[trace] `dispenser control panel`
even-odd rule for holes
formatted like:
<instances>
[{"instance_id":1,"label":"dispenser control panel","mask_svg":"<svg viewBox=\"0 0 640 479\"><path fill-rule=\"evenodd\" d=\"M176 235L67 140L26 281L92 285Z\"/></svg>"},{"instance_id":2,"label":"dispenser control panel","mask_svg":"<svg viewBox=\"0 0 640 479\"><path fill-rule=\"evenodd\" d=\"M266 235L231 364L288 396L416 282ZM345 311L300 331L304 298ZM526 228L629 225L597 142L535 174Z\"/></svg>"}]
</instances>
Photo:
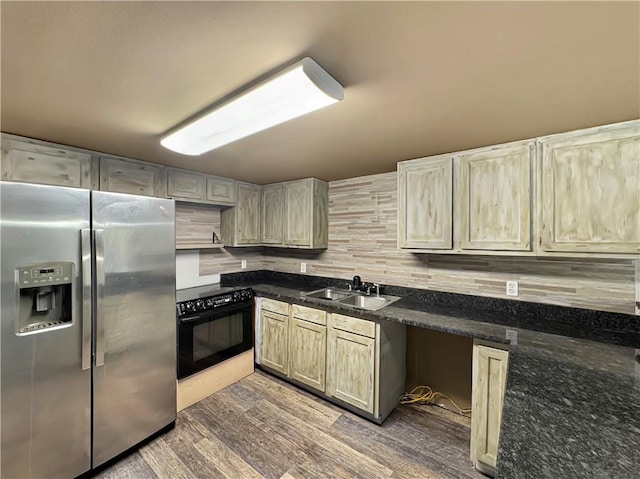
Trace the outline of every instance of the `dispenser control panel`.
<instances>
[{"instance_id":1,"label":"dispenser control panel","mask_svg":"<svg viewBox=\"0 0 640 479\"><path fill-rule=\"evenodd\" d=\"M49 263L19 267L17 271L20 288L26 288L38 286L65 284L72 282L73 263L69 262L63 263Z\"/></svg>"}]
</instances>

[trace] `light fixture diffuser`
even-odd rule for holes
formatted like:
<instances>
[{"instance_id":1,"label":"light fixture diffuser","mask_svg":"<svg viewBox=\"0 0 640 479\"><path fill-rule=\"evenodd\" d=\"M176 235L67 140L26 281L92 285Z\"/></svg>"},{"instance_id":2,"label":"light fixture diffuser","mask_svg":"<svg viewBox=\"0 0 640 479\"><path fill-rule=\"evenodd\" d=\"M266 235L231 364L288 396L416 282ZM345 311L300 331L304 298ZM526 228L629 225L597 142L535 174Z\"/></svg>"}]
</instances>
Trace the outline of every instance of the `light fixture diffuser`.
<instances>
[{"instance_id":1,"label":"light fixture diffuser","mask_svg":"<svg viewBox=\"0 0 640 479\"><path fill-rule=\"evenodd\" d=\"M306 114L342 100L344 96L343 87L311 58L307 57L206 114L163 138L160 143L168 149L187 155L198 155L292 119Z\"/></svg>"}]
</instances>

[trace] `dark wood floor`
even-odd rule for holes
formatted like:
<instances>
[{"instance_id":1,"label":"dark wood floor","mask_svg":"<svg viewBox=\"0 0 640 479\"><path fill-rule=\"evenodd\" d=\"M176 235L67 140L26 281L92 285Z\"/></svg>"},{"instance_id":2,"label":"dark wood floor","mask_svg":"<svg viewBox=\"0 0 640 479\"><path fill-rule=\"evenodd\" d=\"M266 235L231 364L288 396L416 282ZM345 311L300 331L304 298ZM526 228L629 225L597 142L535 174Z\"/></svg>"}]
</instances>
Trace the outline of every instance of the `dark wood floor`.
<instances>
[{"instance_id":1,"label":"dark wood floor","mask_svg":"<svg viewBox=\"0 0 640 479\"><path fill-rule=\"evenodd\" d=\"M228 478L239 479L262 478L286 479L299 478L485 478L472 468L469 457L470 419L439 408L424 406L399 406L380 427L265 373L259 371L179 413L175 428L98 474L99 478L160 478L164 479L197 478Z\"/></svg>"}]
</instances>

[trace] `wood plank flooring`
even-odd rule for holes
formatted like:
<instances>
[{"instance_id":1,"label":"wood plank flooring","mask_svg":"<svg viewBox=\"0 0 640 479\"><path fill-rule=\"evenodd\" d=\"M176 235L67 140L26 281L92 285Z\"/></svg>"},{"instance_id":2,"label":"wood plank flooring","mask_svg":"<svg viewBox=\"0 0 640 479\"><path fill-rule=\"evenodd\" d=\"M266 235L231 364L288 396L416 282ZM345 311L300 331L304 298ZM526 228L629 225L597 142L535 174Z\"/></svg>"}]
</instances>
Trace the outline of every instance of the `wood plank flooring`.
<instances>
[{"instance_id":1,"label":"wood plank flooring","mask_svg":"<svg viewBox=\"0 0 640 479\"><path fill-rule=\"evenodd\" d=\"M177 419L176 427L95 476L106 479L135 479L158 478L162 479L223 478L241 479L264 478L283 479L322 478L416 478L425 479L464 478L481 478L486 477L473 469L469 457L470 419L439 408L424 406L398 406L381 427L376 425L268 374L257 372L180 412Z\"/></svg>"}]
</instances>

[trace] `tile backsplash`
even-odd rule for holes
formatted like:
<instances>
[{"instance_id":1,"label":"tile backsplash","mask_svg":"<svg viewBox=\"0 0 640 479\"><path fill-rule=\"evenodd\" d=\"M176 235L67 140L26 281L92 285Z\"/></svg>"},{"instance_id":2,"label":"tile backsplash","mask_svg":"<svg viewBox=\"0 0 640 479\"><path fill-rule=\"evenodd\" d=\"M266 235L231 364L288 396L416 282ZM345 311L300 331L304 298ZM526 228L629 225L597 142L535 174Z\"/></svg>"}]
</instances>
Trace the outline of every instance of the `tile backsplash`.
<instances>
[{"instance_id":1,"label":"tile backsplash","mask_svg":"<svg viewBox=\"0 0 640 479\"><path fill-rule=\"evenodd\" d=\"M308 275L341 278L348 281L357 273L364 281L432 290L501 298L507 298L504 285L507 280L519 281L519 295L510 299L630 314L635 314L636 281L635 261L630 259L591 259L415 254L396 249L397 207L397 191L396 172L329 182L329 246L327 250L315 251L268 248L226 248L218 250L200 250L200 275L241 272L241 260L247 260L247 270L264 269L289 273L300 273L300 263L305 261ZM181 205L176 214L194 217L188 205ZM219 228L219 220L212 220Z\"/></svg>"}]
</instances>

